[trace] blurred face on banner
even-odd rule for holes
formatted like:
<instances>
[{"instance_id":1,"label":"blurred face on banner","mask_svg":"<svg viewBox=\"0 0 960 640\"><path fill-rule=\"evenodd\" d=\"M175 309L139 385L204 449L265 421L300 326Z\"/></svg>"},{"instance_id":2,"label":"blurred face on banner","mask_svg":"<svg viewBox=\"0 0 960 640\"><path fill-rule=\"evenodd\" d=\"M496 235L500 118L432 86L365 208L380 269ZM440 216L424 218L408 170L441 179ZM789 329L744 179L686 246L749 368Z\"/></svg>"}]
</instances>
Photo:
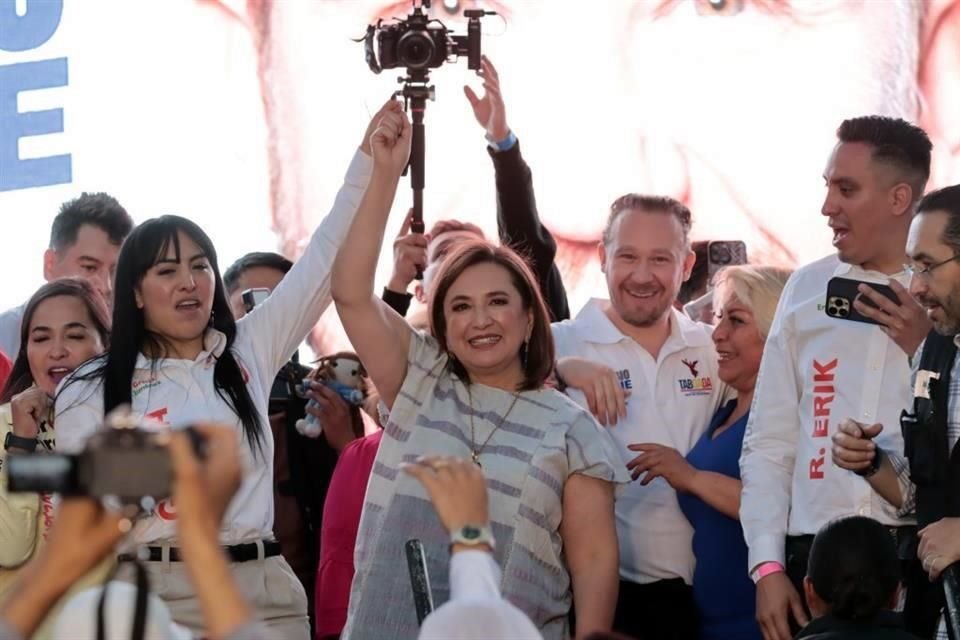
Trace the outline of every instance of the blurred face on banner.
<instances>
[{"instance_id":1,"label":"blurred face on banner","mask_svg":"<svg viewBox=\"0 0 960 640\"><path fill-rule=\"evenodd\" d=\"M743 239L752 261L793 265L831 253L831 232L819 213L824 194L821 172L843 118L867 114L899 116L918 121L936 145L931 189L960 178L960 0L606 0L434 0L431 14L459 34L467 33L462 10L481 8L502 14L483 18L483 49L498 66L509 122L532 169L540 214L559 242L557 257L573 310L606 288L596 249L609 201L620 193L635 192L671 196L689 206L694 216L692 239ZM79 11L67 3L60 32L71 28L69 45L89 52L71 65L70 94L89 103L83 119L67 110L67 133L97 127L104 133L84 133L84 148L104 148L96 162L76 156L72 193L92 181L116 194L137 219L175 211L209 228L226 264L246 251L279 249L293 259L331 204L369 117L397 85L400 69L374 75L365 65L362 38L368 22L410 14L410 2L393 0L179 0L159 3L150 15L119 0L103 0ZM462 59L431 72L438 100L427 104L425 222L448 217L475 223L495 238L495 192L492 164L461 87L481 85ZM332 310L315 336L329 349L346 345ZM386 237L392 238L412 200L404 183ZM151 174L136 160L147 157L168 159ZM95 47L100 29L111 42L110 52ZM270 245L262 231L272 224L280 247ZM384 250L380 273L389 274L390 250ZM117 31L116 24L143 25Z\"/></svg>"},{"instance_id":2,"label":"blurred face on banner","mask_svg":"<svg viewBox=\"0 0 960 640\"><path fill-rule=\"evenodd\" d=\"M558 239L558 259L574 309L604 288L595 248L604 220L605 203L617 194L631 191L671 196L687 204L694 214L694 238L744 239L751 259L788 266L830 253L830 231L818 214L824 192L819 172L834 143L836 126L846 117L871 113L909 117L929 116L923 126L936 138L935 108L918 115L920 80L933 81L920 66L925 54L937 51L934 35L923 32L922 3L907 0L876 3L865 0L617 0L599 3L522 0L436 2L431 13L459 33L467 32L461 10L478 7L499 12L506 19L484 17L484 49L498 65L509 121L534 172L540 216ZM345 35L360 36L366 22L410 13L408 1L323 1L256 3L250 21L257 33L265 92L278 111L267 110L278 144L273 160L283 171L273 197L287 204L296 199L301 206L273 208L287 249L306 235L327 209L342 164L330 165L334 130L349 132L337 148L349 146L367 113L357 113L356 99L338 95L340 86L369 87L363 99L374 106L379 98L360 45L351 43ZM438 98L426 108L426 218L456 217L495 232L493 172L479 131L459 90L462 83L478 84L461 60L432 73ZM398 224L410 202L401 190L393 222ZM385 89L401 74L388 69ZM941 86L934 94L955 101ZM952 25L955 34L960 17L954 10ZM852 58L847 51L872 52ZM303 139L319 141L306 149ZM356 125L341 127L344 117Z\"/></svg>"}]
</instances>

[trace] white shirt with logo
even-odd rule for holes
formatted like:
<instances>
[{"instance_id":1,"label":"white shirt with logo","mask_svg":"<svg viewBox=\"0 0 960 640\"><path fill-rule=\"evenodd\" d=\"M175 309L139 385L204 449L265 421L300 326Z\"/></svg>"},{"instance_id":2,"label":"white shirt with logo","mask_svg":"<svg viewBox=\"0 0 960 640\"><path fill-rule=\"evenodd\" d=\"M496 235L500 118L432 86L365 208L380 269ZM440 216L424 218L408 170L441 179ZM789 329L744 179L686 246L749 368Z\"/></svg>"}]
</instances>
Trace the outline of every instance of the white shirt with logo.
<instances>
[{"instance_id":1,"label":"white shirt with logo","mask_svg":"<svg viewBox=\"0 0 960 640\"><path fill-rule=\"evenodd\" d=\"M274 515L273 492L273 440L267 413L270 392L276 374L331 303L330 276L333 260L347 233L369 179L372 163L368 155L357 151L333 207L316 230L301 257L268 298L237 322L237 334L231 349L240 366L262 426L262 450L255 453L247 443L241 447L245 474L240 488L230 504L222 524L221 541L226 544L272 537ZM132 414L139 419L151 418L177 429L199 421L216 421L236 426L238 438L243 438L243 425L226 401L217 394L214 385L214 364L226 347L226 336L210 328L205 336L203 352L193 361L173 359L152 360L141 354L137 360L132 383ZM61 383L56 401L55 425L58 449L69 454L80 450L103 421L103 390L100 380L74 380L70 378ZM176 539L176 510L166 499L134 527L134 539L140 544ZM74 372L73 377L91 369L88 365Z\"/></svg>"},{"instance_id":2,"label":"white shirt with logo","mask_svg":"<svg viewBox=\"0 0 960 640\"><path fill-rule=\"evenodd\" d=\"M670 316L671 332L656 360L632 339L622 334L604 313L607 300L592 299L573 320L552 324L558 357L577 356L609 366L616 371L622 387L632 392L627 401L627 416L609 430L621 447L624 465L640 453L626 449L631 444L650 442L672 447L685 456L707 428L713 415L728 394L728 388L717 377L717 359L709 325L694 322L674 309ZM648 583L664 579L683 578L688 585L692 580L694 561L691 544L693 529L679 508L676 493L664 479L658 478L645 487L638 480L626 486L616 500L616 518L620 557L620 574L624 579L638 583ZM582 406L588 406L582 392L569 388L570 396Z\"/></svg>"},{"instance_id":3,"label":"white shirt with logo","mask_svg":"<svg viewBox=\"0 0 960 640\"><path fill-rule=\"evenodd\" d=\"M785 286L765 348L752 407L748 422L740 462L743 486L740 515L749 551L749 569L769 560L784 563L786 535L815 534L832 519L853 514L868 516L888 525L905 524L897 515L897 509L876 494L865 479L832 464L830 449L839 423L847 417L867 424L880 423L885 427L874 441L887 451L903 452L903 442L899 421L900 411L912 405L909 357L876 325L832 318L824 310L829 279L836 276L886 285L890 277L841 262L834 254L797 270ZM906 287L906 275L898 274L894 277Z\"/></svg>"}]
</instances>

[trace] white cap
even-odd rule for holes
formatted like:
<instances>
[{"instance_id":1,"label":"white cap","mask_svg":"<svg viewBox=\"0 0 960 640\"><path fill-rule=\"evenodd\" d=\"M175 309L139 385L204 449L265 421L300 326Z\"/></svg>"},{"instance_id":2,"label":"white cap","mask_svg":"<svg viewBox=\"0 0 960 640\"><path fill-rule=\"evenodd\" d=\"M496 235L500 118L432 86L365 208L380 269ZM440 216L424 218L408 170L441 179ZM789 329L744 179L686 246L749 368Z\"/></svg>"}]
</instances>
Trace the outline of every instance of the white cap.
<instances>
[{"instance_id":1,"label":"white cap","mask_svg":"<svg viewBox=\"0 0 960 640\"><path fill-rule=\"evenodd\" d=\"M477 550L463 550L451 556L450 569L451 599L425 618L417 640L488 640L492 638L508 638L512 640L544 640L539 630L523 612L500 595L499 585L501 576L499 567L489 553Z\"/></svg>"}]
</instances>

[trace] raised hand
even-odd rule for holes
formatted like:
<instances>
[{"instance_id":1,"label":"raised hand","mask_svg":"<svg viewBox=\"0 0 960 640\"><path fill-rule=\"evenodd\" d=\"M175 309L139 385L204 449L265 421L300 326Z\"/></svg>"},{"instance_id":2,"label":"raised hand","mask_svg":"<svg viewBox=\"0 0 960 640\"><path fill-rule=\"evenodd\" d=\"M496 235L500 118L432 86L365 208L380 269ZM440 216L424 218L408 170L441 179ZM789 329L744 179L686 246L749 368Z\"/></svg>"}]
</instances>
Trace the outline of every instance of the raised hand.
<instances>
[{"instance_id":1,"label":"raised hand","mask_svg":"<svg viewBox=\"0 0 960 640\"><path fill-rule=\"evenodd\" d=\"M498 74L492 63L487 57L483 56L479 73L483 79L484 94L481 99L469 86L464 86L464 93L472 108L477 121L485 130L488 136L498 142L508 137L509 129L506 118L505 107L501 93Z\"/></svg>"},{"instance_id":2,"label":"raised hand","mask_svg":"<svg viewBox=\"0 0 960 640\"><path fill-rule=\"evenodd\" d=\"M466 525L483 526L487 524L489 519L487 487L485 477L480 467L469 460L459 458L440 456L423 456L413 463L402 465L403 471L420 481L426 490L442 524L448 532L456 531Z\"/></svg>"},{"instance_id":3,"label":"raised hand","mask_svg":"<svg viewBox=\"0 0 960 640\"><path fill-rule=\"evenodd\" d=\"M375 130L379 125L380 122L386 114L393 111L402 105L394 98L392 97L387 100L373 116L369 122L360 145L360 150L369 156L373 157L373 150L371 146L371 139Z\"/></svg>"},{"instance_id":4,"label":"raised hand","mask_svg":"<svg viewBox=\"0 0 960 640\"><path fill-rule=\"evenodd\" d=\"M411 124L400 103L392 100L384 109L376 115L380 117L376 122L370 139L370 143L374 160L374 166L395 176L399 176L407 165L409 159L411 144Z\"/></svg>"},{"instance_id":5,"label":"raised hand","mask_svg":"<svg viewBox=\"0 0 960 640\"><path fill-rule=\"evenodd\" d=\"M861 295L874 303L876 307L869 306L858 298L854 302L854 307L859 313L878 322L881 327L900 348L909 356L913 355L933 327L924 309L900 283L891 278L889 285L899 300L898 305L866 284L862 284L857 288Z\"/></svg>"},{"instance_id":6,"label":"raised hand","mask_svg":"<svg viewBox=\"0 0 960 640\"><path fill-rule=\"evenodd\" d=\"M205 442L206 457L202 462L197 459L190 440L186 433L180 431L170 432L169 448L174 472L173 498L177 508L178 518L178 528L183 529L195 525L201 530L211 533L215 536L227 507L240 485L243 473L237 431L227 425L199 424L193 426Z\"/></svg>"}]
</instances>

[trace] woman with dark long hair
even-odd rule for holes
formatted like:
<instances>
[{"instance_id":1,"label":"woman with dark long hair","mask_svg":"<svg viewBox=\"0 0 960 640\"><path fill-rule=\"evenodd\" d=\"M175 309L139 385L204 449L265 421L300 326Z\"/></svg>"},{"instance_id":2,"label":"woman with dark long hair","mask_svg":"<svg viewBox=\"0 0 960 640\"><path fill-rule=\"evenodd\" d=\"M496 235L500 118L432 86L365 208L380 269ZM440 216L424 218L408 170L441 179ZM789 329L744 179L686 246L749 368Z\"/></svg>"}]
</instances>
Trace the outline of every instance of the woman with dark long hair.
<instances>
[{"instance_id":1,"label":"woman with dark long hair","mask_svg":"<svg viewBox=\"0 0 960 640\"><path fill-rule=\"evenodd\" d=\"M106 306L100 296L86 280L65 278L48 282L32 296L25 307L20 332L20 347L6 385L0 394L0 438L5 443L0 458L1 470L8 456L55 450L55 435L51 414L54 395L59 383L71 372L88 360L102 353L109 343L109 320ZM6 473L0 473L0 600L4 596L19 571L40 551L52 521L54 505L50 494L6 493Z\"/></svg>"},{"instance_id":2,"label":"woman with dark long hair","mask_svg":"<svg viewBox=\"0 0 960 640\"><path fill-rule=\"evenodd\" d=\"M165 216L144 222L131 233L120 252L116 276L113 324L118 330L109 353L77 373L65 385L56 403L58 425L62 423L61 450L77 451L111 411L128 404L134 418L155 421L177 429L202 420L236 425L242 446L246 474L221 526L221 540L237 580L263 620L282 638L308 638L307 596L273 538L273 440L268 421L268 401L274 377L318 320L330 301L329 270L366 186L370 168L369 154L361 149L355 157L330 214L323 220L300 258L265 302L236 322L226 298L214 246L202 229L183 217ZM147 546L153 590L166 601L176 622L202 633L203 617L176 548L176 506L164 500L134 526L134 541Z\"/></svg>"}]
</instances>

